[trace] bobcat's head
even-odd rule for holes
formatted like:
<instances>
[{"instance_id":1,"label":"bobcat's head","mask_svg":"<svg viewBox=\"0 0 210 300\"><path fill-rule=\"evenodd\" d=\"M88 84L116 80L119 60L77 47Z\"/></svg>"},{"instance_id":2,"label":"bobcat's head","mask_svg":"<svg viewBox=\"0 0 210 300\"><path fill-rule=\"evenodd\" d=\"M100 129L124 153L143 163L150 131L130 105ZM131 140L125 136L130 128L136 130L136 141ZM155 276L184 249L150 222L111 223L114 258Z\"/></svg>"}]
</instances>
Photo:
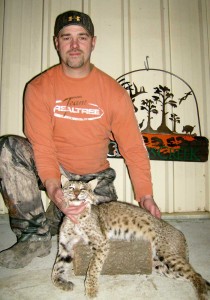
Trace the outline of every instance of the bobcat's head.
<instances>
[{"instance_id":1,"label":"bobcat's head","mask_svg":"<svg viewBox=\"0 0 210 300\"><path fill-rule=\"evenodd\" d=\"M97 184L97 180L93 180L89 183L87 183L80 181L69 181L63 174L61 177L62 188L64 195L65 200L67 200L70 205L70 201L73 205L80 205L82 202L92 204L96 204L97 200L96 202L95 196L93 192L94 189Z\"/></svg>"}]
</instances>

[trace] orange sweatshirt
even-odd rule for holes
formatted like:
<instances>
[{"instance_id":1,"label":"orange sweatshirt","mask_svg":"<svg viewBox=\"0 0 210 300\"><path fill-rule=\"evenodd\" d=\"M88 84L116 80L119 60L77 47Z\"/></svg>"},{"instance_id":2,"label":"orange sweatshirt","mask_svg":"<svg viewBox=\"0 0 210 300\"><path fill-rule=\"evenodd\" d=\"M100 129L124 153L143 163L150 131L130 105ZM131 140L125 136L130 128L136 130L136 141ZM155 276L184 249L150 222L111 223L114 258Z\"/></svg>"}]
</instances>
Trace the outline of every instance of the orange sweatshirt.
<instances>
[{"instance_id":1,"label":"orange sweatshirt","mask_svg":"<svg viewBox=\"0 0 210 300\"><path fill-rule=\"evenodd\" d=\"M132 101L123 87L122 87L112 78L100 70L94 67L88 76L84 78L70 78L63 73L61 65L57 65L46 71L31 81L27 86L25 95L24 110L24 116L25 134L33 146L37 170L42 182L50 178L60 178L59 164L61 164L64 168L73 173L82 175L101 171L109 167L109 163L107 158L109 139L113 137L116 141L128 167L135 193L135 197L138 202L143 195L152 195L152 188L150 168L150 164L147 151L135 117Z\"/></svg>"}]
</instances>

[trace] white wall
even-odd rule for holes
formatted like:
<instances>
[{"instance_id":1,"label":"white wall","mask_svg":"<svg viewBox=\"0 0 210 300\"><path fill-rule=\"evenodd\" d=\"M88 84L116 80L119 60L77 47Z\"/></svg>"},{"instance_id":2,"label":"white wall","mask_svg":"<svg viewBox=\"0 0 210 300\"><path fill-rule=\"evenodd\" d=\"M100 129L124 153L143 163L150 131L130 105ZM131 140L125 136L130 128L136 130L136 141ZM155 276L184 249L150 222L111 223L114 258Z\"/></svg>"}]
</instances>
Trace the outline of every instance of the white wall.
<instances>
[{"instance_id":1,"label":"white wall","mask_svg":"<svg viewBox=\"0 0 210 300\"><path fill-rule=\"evenodd\" d=\"M210 94L209 54L210 44L210 0L82 0L0 0L0 39L2 43L0 50L1 63L0 82L1 86L0 113L0 135L9 134L17 134L22 135L22 109L23 93L26 82L45 69L57 63L58 59L53 43L53 29L56 16L61 12L72 9L83 11L91 15L94 24L97 37L97 45L92 57L92 61L95 65L116 78L125 73L134 70L144 68L145 57L149 55L149 64L151 68L163 69L178 75L186 81L193 89L196 95L199 107L202 135L209 138L210 134L210 122L208 116L210 112L210 102L208 98ZM151 161L155 199L163 212L186 212L210 210L209 175L209 163ZM116 159L110 159L111 164L117 171L116 187L121 200L133 202L132 190L125 166L122 160ZM180 114L184 119L189 112L187 106ZM0 213L6 212L2 199L0 205ZM170 84L176 90L176 82L169 78ZM192 109L192 118L196 120L196 115ZM169 80L163 76L163 81ZM154 77L147 80L154 80Z\"/></svg>"}]
</instances>

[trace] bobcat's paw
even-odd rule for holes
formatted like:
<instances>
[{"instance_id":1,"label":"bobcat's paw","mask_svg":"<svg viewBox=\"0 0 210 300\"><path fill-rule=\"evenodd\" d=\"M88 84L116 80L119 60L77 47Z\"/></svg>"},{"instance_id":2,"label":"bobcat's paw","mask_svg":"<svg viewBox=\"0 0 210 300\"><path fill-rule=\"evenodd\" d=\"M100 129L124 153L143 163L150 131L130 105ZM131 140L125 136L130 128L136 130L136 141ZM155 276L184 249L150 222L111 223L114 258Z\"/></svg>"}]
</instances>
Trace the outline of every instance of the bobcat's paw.
<instances>
[{"instance_id":1,"label":"bobcat's paw","mask_svg":"<svg viewBox=\"0 0 210 300\"><path fill-rule=\"evenodd\" d=\"M65 291L69 291L73 290L74 286L74 285L71 281L67 281L61 278L55 278L52 280L54 285L60 289Z\"/></svg>"}]
</instances>

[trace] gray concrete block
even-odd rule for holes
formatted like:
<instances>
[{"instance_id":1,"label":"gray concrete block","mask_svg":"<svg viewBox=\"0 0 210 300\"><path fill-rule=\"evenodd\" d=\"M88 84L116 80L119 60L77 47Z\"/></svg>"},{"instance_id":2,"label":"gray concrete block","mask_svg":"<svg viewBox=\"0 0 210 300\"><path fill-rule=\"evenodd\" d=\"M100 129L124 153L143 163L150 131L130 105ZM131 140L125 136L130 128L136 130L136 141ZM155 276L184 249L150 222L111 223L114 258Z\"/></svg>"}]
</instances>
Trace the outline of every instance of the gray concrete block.
<instances>
[{"instance_id":1,"label":"gray concrete block","mask_svg":"<svg viewBox=\"0 0 210 300\"><path fill-rule=\"evenodd\" d=\"M101 274L107 275L128 274L151 274L152 270L152 251L150 243L146 241L130 241L130 242L122 240L111 240L110 243L110 250L103 267ZM74 275L85 275L87 270L91 255L91 250L89 246L80 243L76 245L74 251L75 251L73 263Z\"/></svg>"}]
</instances>

